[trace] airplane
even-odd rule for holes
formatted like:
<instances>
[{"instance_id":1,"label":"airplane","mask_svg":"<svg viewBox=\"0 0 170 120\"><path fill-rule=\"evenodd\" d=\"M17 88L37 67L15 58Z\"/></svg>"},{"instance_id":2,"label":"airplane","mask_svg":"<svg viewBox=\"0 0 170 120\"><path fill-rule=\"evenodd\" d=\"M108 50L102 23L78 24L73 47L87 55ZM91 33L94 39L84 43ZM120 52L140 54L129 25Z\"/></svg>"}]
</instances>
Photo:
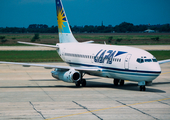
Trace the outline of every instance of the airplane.
<instances>
[{"instance_id":1,"label":"airplane","mask_svg":"<svg viewBox=\"0 0 170 120\"><path fill-rule=\"evenodd\" d=\"M23 67L28 67L32 66L43 67L47 69L51 68L55 70L50 72L54 78L61 80L65 82L74 83L78 87L83 86L81 87L86 87L86 80L82 78L86 74L114 79L113 82L115 86L120 85L124 85L124 80L138 82L139 87L141 92L146 90L145 85L151 85L153 80L158 77L161 73L161 69L159 64L164 64L162 63L170 62L170 59L166 60L158 61L156 59L153 55L148 52L144 50L132 47L124 46L113 45L99 44L93 44L94 41L78 42L73 35L69 25L63 5L61 0L56 0L57 19L58 23L59 37L59 42L55 45L50 45L34 43L24 42L18 41L18 43L32 45L43 46L48 47L55 48L62 60L70 66L47 65L41 64L26 63L10 62L6 62L0 61L1 64L10 64L23 65Z\"/></svg>"}]
</instances>

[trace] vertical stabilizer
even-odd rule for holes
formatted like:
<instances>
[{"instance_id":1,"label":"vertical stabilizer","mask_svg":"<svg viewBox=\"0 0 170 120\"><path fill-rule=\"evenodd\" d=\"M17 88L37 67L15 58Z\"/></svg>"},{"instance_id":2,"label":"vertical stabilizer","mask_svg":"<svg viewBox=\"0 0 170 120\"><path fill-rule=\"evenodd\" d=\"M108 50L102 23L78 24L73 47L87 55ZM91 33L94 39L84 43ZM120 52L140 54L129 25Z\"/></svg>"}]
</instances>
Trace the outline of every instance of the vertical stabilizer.
<instances>
[{"instance_id":1,"label":"vertical stabilizer","mask_svg":"<svg viewBox=\"0 0 170 120\"><path fill-rule=\"evenodd\" d=\"M56 0L57 17L58 24L59 40L60 43L65 43L74 42L78 42L74 37L72 33L67 19L66 14L63 7L61 0Z\"/></svg>"}]
</instances>

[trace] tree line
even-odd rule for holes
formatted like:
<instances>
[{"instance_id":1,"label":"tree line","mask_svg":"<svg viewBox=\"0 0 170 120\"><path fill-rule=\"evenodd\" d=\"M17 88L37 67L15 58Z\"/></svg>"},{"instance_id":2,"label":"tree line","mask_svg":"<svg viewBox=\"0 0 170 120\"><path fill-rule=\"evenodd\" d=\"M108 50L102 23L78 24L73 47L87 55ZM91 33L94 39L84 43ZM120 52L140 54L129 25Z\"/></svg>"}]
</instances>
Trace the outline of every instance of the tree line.
<instances>
[{"instance_id":1,"label":"tree line","mask_svg":"<svg viewBox=\"0 0 170 120\"><path fill-rule=\"evenodd\" d=\"M135 25L131 23L123 22L121 24L114 26L110 25L106 26L102 24L101 26L88 25L82 26L70 26L71 29L73 33L115 33L113 32L120 33L126 33L139 32L143 32L148 29L151 29L157 32L170 32L170 24L166 24L160 25L161 24L155 25ZM19 27L5 27L7 28L0 27L0 33L58 33L58 27L56 26L49 27L48 25L44 24L31 24L27 27L29 28Z\"/></svg>"}]
</instances>

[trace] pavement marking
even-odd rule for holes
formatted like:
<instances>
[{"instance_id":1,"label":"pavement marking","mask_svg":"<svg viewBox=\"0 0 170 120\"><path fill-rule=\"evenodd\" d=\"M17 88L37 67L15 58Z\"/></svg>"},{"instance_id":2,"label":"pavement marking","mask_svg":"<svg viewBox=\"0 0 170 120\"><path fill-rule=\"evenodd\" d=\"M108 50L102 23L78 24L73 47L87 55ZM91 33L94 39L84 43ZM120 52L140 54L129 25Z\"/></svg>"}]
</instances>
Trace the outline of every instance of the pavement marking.
<instances>
[{"instance_id":1,"label":"pavement marking","mask_svg":"<svg viewBox=\"0 0 170 120\"><path fill-rule=\"evenodd\" d=\"M164 72L166 73L161 73L161 75L165 74L169 74L170 72Z\"/></svg>"},{"instance_id":2,"label":"pavement marking","mask_svg":"<svg viewBox=\"0 0 170 120\"><path fill-rule=\"evenodd\" d=\"M34 105L30 100L29 102L30 104L37 113L41 115L40 116L44 119L46 119L41 112L36 109Z\"/></svg>"},{"instance_id":3,"label":"pavement marking","mask_svg":"<svg viewBox=\"0 0 170 120\"><path fill-rule=\"evenodd\" d=\"M159 119L151 115L150 114L139 109L131 106L126 106L141 113L150 117L151 117L156 120L160 120ZM121 105L126 105L126 104L120 101L116 100L117 102L123 104ZM159 100L159 102L160 102L160 101Z\"/></svg>"},{"instance_id":4,"label":"pavement marking","mask_svg":"<svg viewBox=\"0 0 170 120\"><path fill-rule=\"evenodd\" d=\"M84 109L87 109L85 110L90 111L88 108L74 101L72 101L72 102L81 107ZM90 113L98 118L98 119L103 120L103 119L96 114L92 112L90 112Z\"/></svg>"},{"instance_id":5,"label":"pavement marking","mask_svg":"<svg viewBox=\"0 0 170 120\"><path fill-rule=\"evenodd\" d=\"M163 99L162 99L150 101L143 102L130 104L118 106L106 108L99 109L85 112L77 113L78 114L73 114L62 116L52 118L46 119L44 120L54 120L55 119L68 117L78 115L89 113L100 111L111 109L124 107L137 105L150 103L162 101L170 99L170 98L165 98Z\"/></svg>"}]
</instances>

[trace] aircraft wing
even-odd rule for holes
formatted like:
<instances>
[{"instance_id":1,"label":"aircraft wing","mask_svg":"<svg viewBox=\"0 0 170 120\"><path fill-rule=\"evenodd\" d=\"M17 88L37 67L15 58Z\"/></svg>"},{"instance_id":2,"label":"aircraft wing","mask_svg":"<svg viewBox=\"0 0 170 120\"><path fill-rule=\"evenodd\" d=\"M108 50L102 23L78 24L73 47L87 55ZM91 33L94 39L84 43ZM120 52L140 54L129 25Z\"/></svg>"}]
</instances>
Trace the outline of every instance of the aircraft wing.
<instances>
[{"instance_id":1,"label":"aircraft wing","mask_svg":"<svg viewBox=\"0 0 170 120\"><path fill-rule=\"evenodd\" d=\"M69 70L70 69L74 69L79 71L83 71L96 72L100 72L103 70L97 67L80 67L82 66L78 67L64 66L52 65L38 64L26 63L12 62L8 62L0 61L0 64L7 64L22 65L24 67L36 66L37 67L44 67L46 69L51 69L55 68Z\"/></svg>"},{"instance_id":2,"label":"aircraft wing","mask_svg":"<svg viewBox=\"0 0 170 120\"><path fill-rule=\"evenodd\" d=\"M165 63L170 62L170 59L166 59L168 60L163 60L157 62L160 64L161 64Z\"/></svg>"},{"instance_id":3,"label":"aircraft wing","mask_svg":"<svg viewBox=\"0 0 170 120\"><path fill-rule=\"evenodd\" d=\"M25 42L18 41L18 43L30 45L42 46L45 47L58 48L60 47L56 45L52 45L42 44L35 43Z\"/></svg>"}]
</instances>

